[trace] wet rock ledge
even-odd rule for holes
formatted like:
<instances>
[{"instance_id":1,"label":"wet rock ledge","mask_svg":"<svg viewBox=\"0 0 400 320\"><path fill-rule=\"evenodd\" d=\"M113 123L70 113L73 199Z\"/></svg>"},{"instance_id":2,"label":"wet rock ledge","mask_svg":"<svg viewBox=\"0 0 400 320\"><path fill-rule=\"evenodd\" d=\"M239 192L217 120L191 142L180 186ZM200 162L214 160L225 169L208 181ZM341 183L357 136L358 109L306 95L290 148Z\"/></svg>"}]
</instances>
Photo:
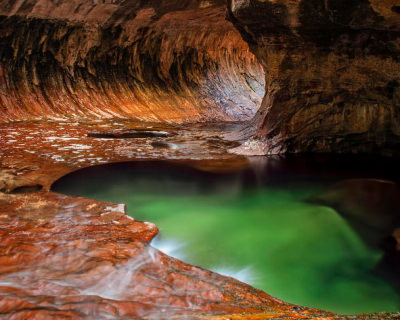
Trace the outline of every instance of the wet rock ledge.
<instances>
[{"instance_id":1,"label":"wet rock ledge","mask_svg":"<svg viewBox=\"0 0 400 320\"><path fill-rule=\"evenodd\" d=\"M288 304L234 279L186 264L155 249L149 243L159 230L151 223L137 221L125 215L125 205L71 197L48 191L52 183L63 175L84 167L105 163L125 161L164 160L183 163L204 170L234 169L247 166L247 159L225 152L231 143L215 137L236 128L217 129L199 126L183 127L113 121L73 122L18 122L0 125L0 149L2 160L0 167L0 226L0 318L11 319L200 319L400 319L400 314L383 314L352 317L339 316L323 311ZM92 138L87 135L94 131L116 132L121 127L135 131L154 130L172 133L165 138L165 143L174 144L177 148L153 148L160 137L117 139ZM42 186L41 190L32 190L28 193L18 192L29 186Z\"/></svg>"}]
</instances>

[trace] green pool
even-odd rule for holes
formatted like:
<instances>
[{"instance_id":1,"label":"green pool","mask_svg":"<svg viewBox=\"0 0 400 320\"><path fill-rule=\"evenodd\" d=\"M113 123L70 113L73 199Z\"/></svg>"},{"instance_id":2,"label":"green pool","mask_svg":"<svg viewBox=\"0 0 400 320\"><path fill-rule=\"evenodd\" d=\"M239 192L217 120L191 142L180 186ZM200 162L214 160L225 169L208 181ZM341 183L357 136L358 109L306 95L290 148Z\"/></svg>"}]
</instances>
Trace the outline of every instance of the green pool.
<instances>
[{"instance_id":1,"label":"green pool","mask_svg":"<svg viewBox=\"0 0 400 320\"><path fill-rule=\"evenodd\" d=\"M203 172L180 165L154 162L109 165L81 170L60 180L54 185L53 190L61 193L127 204L128 214L136 219L155 223L160 229L160 234L152 244L161 250L186 262L237 278L285 301L344 314L352 314L400 310L400 296L390 278L378 276L376 268L383 255L379 249L367 246L347 221L332 208L312 203L309 199L339 178L336 174L292 174L270 171L256 176L250 169L226 174Z\"/></svg>"}]
</instances>

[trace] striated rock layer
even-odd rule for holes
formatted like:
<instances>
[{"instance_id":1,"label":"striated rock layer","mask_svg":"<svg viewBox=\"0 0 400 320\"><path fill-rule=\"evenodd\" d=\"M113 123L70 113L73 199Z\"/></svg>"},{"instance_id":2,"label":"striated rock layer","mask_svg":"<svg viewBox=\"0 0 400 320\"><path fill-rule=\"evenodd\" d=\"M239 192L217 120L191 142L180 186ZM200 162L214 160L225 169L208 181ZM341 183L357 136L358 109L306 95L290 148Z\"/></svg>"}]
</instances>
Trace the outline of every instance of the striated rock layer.
<instances>
[{"instance_id":1,"label":"striated rock layer","mask_svg":"<svg viewBox=\"0 0 400 320\"><path fill-rule=\"evenodd\" d=\"M223 120L243 120L253 116L260 104L264 89L262 68L232 24L225 20L225 0L203 1L196 0L176 1L152 1L126 0L96 1L88 0L76 1L0 0L0 121L69 117L120 117L151 121L185 122Z\"/></svg>"},{"instance_id":2,"label":"striated rock layer","mask_svg":"<svg viewBox=\"0 0 400 320\"><path fill-rule=\"evenodd\" d=\"M237 152L249 154L271 154L291 152L369 152L398 153L400 130L400 14L398 1L394 0L256 0L228 0L228 16L241 33L265 69L266 93L258 114L240 134L249 139Z\"/></svg>"},{"instance_id":3,"label":"striated rock layer","mask_svg":"<svg viewBox=\"0 0 400 320\"><path fill-rule=\"evenodd\" d=\"M246 166L246 159L224 152L233 144L217 139L225 131L209 127L180 127L128 121L91 121L77 122L15 121L48 118L125 118L158 122L183 122L250 119L259 107L264 85L263 72L243 37L264 66L267 92L260 110L242 131L243 136L256 135L245 147L247 153L314 151L370 151L375 148L391 150L397 141L399 92L398 85L398 52L399 8L390 1L266 1L229 1L229 17L241 33L225 20L225 2L221 0L148 0L0 0L0 238L0 318L9 319L343 319L400 319L398 313L347 317L285 303L234 279L183 263L151 247L149 243L158 231L154 225L129 219L121 205L65 196L49 192L50 185L61 176L83 167L116 161L163 160L188 162L205 170Z\"/></svg>"}]
</instances>

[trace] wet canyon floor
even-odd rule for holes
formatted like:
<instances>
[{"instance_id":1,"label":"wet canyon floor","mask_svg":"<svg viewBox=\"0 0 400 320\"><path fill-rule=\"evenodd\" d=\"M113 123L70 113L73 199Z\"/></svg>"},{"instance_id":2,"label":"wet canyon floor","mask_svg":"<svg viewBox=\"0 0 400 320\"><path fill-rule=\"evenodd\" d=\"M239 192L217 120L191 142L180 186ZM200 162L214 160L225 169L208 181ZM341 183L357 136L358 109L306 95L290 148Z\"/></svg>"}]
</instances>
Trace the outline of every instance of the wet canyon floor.
<instances>
[{"instance_id":1,"label":"wet canyon floor","mask_svg":"<svg viewBox=\"0 0 400 320\"><path fill-rule=\"evenodd\" d=\"M394 173L392 160L366 157L297 156L293 157L252 157L248 167L224 172L199 170L182 163L154 162L138 162L111 164L87 168L68 175L55 183L51 189L60 193L105 201L127 204L127 213L137 220L154 222L160 230L160 235L151 243L158 249L181 260L246 282L280 299L295 304L322 309L342 314L356 314L400 310L400 294L396 287L398 280L383 263L382 242L393 227L392 214L399 208L395 198L396 186L386 179L398 180ZM383 220L386 224L375 223L377 219Z\"/></svg>"},{"instance_id":2,"label":"wet canyon floor","mask_svg":"<svg viewBox=\"0 0 400 320\"><path fill-rule=\"evenodd\" d=\"M237 129L237 124L193 125L165 125L113 119L86 121L42 120L0 124L0 196L1 242L0 311L24 313L9 305L28 298L27 317L37 315L32 303L43 312L61 312L60 317L85 314L99 319L120 316L137 319L145 315L159 318L158 309L161 302L174 313L196 315L205 313L214 315L249 312L270 312L268 317L311 318L311 312L319 319L325 315L322 311L310 311L285 306L242 284L182 263L161 254L163 260L145 264L132 275L119 299L87 295L87 289L96 285L96 279L106 276L103 271L119 274L131 262L140 261L140 250L148 250L146 242L156 234L155 222L161 232L151 245L186 262L237 278L281 299L305 306L311 306L346 314L400 310L397 278L384 266L381 241L393 231L398 210L398 186L388 181L400 182L396 172L396 159L359 157L242 157L226 152L236 144L223 139L224 135ZM128 219L119 203L127 203L127 213L137 220ZM153 287L154 279L159 279L156 287L170 293L165 296ZM394 318L398 315L377 315L370 319ZM75 311L70 304L77 300L81 301ZM147 286L137 286L137 281L144 279ZM242 299L244 293L254 298ZM142 309L142 303L149 305L148 309Z\"/></svg>"}]
</instances>

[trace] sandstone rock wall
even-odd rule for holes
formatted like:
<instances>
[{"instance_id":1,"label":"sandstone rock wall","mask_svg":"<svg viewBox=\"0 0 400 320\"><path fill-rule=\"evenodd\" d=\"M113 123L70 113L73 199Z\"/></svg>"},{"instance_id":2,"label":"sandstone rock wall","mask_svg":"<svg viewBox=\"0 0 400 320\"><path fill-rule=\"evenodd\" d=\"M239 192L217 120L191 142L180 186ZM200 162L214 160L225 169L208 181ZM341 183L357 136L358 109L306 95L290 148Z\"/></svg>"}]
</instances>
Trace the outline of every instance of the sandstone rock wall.
<instances>
[{"instance_id":1,"label":"sandstone rock wall","mask_svg":"<svg viewBox=\"0 0 400 320\"><path fill-rule=\"evenodd\" d=\"M224 120L243 120L253 116L260 104L264 89L262 68L232 24L225 20L225 2L217 0L209 1L159 1L117 0L103 1L1 0L0 8L0 121L22 120L44 117L124 117L142 120L178 122Z\"/></svg>"}]
</instances>

